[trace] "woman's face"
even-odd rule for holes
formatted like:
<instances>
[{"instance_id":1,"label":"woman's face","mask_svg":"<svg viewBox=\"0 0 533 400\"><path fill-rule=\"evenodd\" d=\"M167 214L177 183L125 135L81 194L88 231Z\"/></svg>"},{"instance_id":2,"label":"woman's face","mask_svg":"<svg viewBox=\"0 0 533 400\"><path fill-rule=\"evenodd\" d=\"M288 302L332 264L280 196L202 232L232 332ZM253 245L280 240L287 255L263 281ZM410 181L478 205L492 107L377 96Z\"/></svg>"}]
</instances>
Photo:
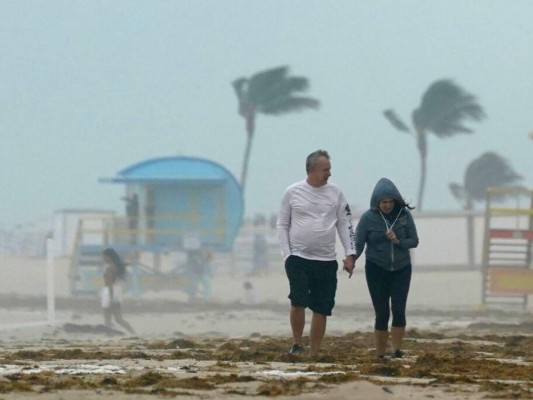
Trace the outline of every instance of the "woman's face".
<instances>
[{"instance_id":1,"label":"woman's face","mask_svg":"<svg viewBox=\"0 0 533 400\"><path fill-rule=\"evenodd\" d=\"M384 198L379 201L379 209L382 213L387 214L391 213L393 211L395 204L394 199L390 198Z\"/></svg>"}]
</instances>

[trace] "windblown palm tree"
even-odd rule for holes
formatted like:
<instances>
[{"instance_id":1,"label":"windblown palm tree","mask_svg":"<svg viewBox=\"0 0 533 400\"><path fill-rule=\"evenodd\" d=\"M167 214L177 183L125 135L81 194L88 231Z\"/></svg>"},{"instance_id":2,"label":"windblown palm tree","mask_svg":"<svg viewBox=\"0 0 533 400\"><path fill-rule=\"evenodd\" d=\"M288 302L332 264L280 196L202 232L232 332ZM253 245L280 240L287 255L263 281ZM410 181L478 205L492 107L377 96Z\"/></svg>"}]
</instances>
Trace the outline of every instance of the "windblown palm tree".
<instances>
[{"instance_id":1,"label":"windblown palm tree","mask_svg":"<svg viewBox=\"0 0 533 400\"><path fill-rule=\"evenodd\" d=\"M474 202L480 202L485 200L486 196L486 191L488 187L508 186L513 185L522 179L521 175L517 174L514 170L504 158L493 152L486 152L469 164L465 172L464 180L464 184L450 183L449 188L453 195L460 203L465 210L471 210L474 206Z\"/></svg>"},{"instance_id":2,"label":"windblown palm tree","mask_svg":"<svg viewBox=\"0 0 533 400\"><path fill-rule=\"evenodd\" d=\"M450 183L449 188L452 194L466 211L472 211L474 207L474 202L483 202L486 198L486 191L488 187L508 186L513 185L523 177L516 173L504 158L493 152L486 152L469 164L465 172L463 185L456 183ZM474 226L473 217L470 213L467 218L468 258L470 267L474 268Z\"/></svg>"},{"instance_id":3,"label":"windblown palm tree","mask_svg":"<svg viewBox=\"0 0 533 400\"><path fill-rule=\"evenodd\" d=\"M298 95L307 90L309 86L308 78L302 77L294 77L288 76L288 67L282 66L260 72L248 78L242 77L236 80L232 84L238 99L239 115L245 119L247 138L241 177L241 187L244 192L248 171L251 148L255 132L255 123L257 114L276 115L299 111L310 108L317 109L320 103L315 99Z\"/></svg>"},{"instance_id":4,"label":"windblown palm tree","mask_svg":"<svg viewBox=\"0 0 533 400\"><path fill-rule=\"evenodd\" d=\"M413 134L416 140L421 162L417 209L422 210L427 168L427 154L428 150L427 139L427 134L431 132L440 138L446 138L461 133L472 133L473 131L463 125L464 121L469 119L479 121L486 116L483 109L477 102L474 96L466 92L450 80L438 80L431 84L422 97L421 104L412 114L412 129L399 119L393 110L389 109L384 111L384 115L391 124L398 130Z\"/></svg>"}]
</instances>

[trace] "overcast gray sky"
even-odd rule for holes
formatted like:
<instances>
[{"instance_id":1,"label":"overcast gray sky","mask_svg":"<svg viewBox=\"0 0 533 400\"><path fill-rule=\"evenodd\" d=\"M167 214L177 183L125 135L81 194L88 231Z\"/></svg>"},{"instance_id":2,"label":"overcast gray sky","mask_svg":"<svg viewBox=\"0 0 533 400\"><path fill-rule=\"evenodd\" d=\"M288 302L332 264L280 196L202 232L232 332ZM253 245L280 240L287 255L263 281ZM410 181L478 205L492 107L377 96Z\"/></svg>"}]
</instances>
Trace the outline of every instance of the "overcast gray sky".
<instances>
[{"instance_id":1,"label":"overcast gray sky","mask_svg":"<svg viewBox=\"0 0 533 400\"><path fill-rule=\"evenodd\" d=\"M221 163L239 179L245 143L244 121L237 115L237 102L231 86L233 79L280 65L289 65L293 75L307 76L312 84L308 94L321 100L321 110L275 117L258 116L246 194L246 215L276 212L285 187L305 177L305 156L318 148L326 148L332 156L332 180L340 185L349 201L361 210L367 208L372 187L382 175L394 180L406 199L416 201L419 159L414 139L393 129L383 117L382 110L391 107L406 121L430 82L448 77L476 96L489 117L481 123L470 123L477 133L441 140L430 136L425 210L457 210L459 206L448 192L448 182L462 182L466 164L486 151L495 151L507 158L529 187L533 187L533 142L526 137L533 127L533 1L510 1L400 1L394 0L352 1L274 0L78 1L0 0L0 109L1 120L0 173L2 192L0 227L51 219L54 210L65 208L98 208L122 210L123 186L99 183L98 178L114 176L121 169L149 158L176 155L200 156Z\"/></svg>"}]
</instances>

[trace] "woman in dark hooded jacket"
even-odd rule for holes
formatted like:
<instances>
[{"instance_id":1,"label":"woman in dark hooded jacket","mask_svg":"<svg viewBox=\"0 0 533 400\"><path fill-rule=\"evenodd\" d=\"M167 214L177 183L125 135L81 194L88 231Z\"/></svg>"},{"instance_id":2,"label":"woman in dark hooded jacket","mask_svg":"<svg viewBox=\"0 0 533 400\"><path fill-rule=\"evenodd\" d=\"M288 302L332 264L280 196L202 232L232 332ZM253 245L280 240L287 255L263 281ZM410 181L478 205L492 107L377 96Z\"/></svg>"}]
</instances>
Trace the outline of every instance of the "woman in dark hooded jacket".
<instances>
[{"instance_id":1,"label":"woman in dark hooded jacket","mask_svg":"<svg viewBox=\"0 0 533 400\"><path fill-rule=\"evenodd\" d=\"M375 329L374 334L376 351L379 358L383 358L387 347L389 318L392 310L391 340L393 349L392 357L402 357L401 346L405 331L406 321L405 312L411 277L411 267L410 249L417 247L419 242L415 224L412 216L409 210L413 209L405 201L392 181L386 178L381 178L376 185L371 196L370 208L361 217L356 230L355 246L357 260L362 253L366 246L365 259L366 257L365 272L366 278L375 313Z\"/></svg>"}]
</instances>

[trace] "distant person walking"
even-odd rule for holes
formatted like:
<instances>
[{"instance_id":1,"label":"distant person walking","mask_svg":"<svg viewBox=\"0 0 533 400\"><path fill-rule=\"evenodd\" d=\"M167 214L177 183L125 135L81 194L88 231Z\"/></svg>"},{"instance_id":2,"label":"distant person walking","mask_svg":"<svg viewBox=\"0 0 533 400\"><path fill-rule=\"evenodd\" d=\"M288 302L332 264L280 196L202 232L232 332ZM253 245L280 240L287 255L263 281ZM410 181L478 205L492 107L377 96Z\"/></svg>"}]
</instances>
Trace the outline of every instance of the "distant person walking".
<instances>
[{"instance_id":1,"label":"distant person walking","mask_svg":"<svg viewBox=\"0 0 533 400\"><path fill-rule=\"evenodd\" d=\"M116 322L124 328L130 333L135 333L132 327L122 316L122 308L123 294L122 283L124 282L126 273L126 267L121 258L113 248L108 248L103 251L103 258L105 265L103 276L104 284L101 293L101 304L103 309L105 324L110 329L113 315Z\"/></svg>"},{"instance_id":2,"label":"distant person walking","mask_svg":"<svg viewBox=\"0 0 533 400\"><path fill-rule=\"evenodd\" d=\"M186 289L186 291L189 295L189 301L196 301L199 299L198 294L205 300L211 300L212 296L212 290L211 283L214 273L212 264L213 256L212 250L208 248L187 251L187 260L185 264L185 272L189 279L189 284ZM200 292L200 285L202 289Z\"/></svg>"},{"instance_id":3,"label":"distant person walking","mask_svg":"<svg viewBox=\"0 0 533 400\"><path fill-rule=\"evenodd\" d=\"M255 289L253 285L250 281L245 281L243 284L244 291L246 304L250 304L252 305L257 304L257 294Z\"/></svg>"},{"instance_id":4,"label":"distant person walking","mask_svg":"<svg viewBox=\"0 0 533 400\"><path fill-rule=\"evenodd\" d=\"M132 196L121 197L126 203L126 213L131 244L135 244L138 232L137 231L139 219L139 203L138 196L135 192Z\"/></svg>"},{"instance_id":5,"label":"distant person walking","mask_svg":"<svg viewBox=\"0 0 533 400\"><path fill-rule=\"evenodd\" d=\"M414 220L409 210L414 208L407 204L392 181L386 178L382 178L377 183L371 196L370 207L361 217L356 229L356 260L360 257L366 245L365 259L366 258L365 272L367 284L372 301L375 313L374 337L377 356L382 359L386 351L389 333L388 326L390 315L392 310L391 338L393 350L392 356L398 358L404 356L401 348L406 326L406 304L410 285L412 269L410 254L410 249L418 247L419 240Z\"/></svg>"},{"instance_id":6,"label":"distant person walking","mask_svg":"<svg viewBox=\"0 0 533 400\"><path fill-rule=\"evenodd\" d=\"M292 330L293 344L289 351L293 354L303 353L302 337L305 324L305 308L309 307L313 313L310 332L310 353L313 357L318 355L322 339L325 333L327 317L331 315L334 306L337 285L336 232L338 233L345 251L344 268L349 272L353 271L355 259L354 238L350 208L341 190L335 185L328 182L331 172L330 155L324 150L317 150L308 156L306 162L307 178L290 186L286 190L282 200L277 222L278 236L290 288L289 297L291 301L290 322Z\"/></svg>"},{"instance_id":7,"label":"distant person walking","mask_svg":"<svg viewBox=\"0 0 533 400\"><path fill-rule=\"evenodd\" d=\"M253 222L254 229L253 252L253 267L251 275L258 275L262 273L267 271L269 267L269 244L266 235L266 218L262 215L256 215Z\"/></svg>"}]
</instances>

